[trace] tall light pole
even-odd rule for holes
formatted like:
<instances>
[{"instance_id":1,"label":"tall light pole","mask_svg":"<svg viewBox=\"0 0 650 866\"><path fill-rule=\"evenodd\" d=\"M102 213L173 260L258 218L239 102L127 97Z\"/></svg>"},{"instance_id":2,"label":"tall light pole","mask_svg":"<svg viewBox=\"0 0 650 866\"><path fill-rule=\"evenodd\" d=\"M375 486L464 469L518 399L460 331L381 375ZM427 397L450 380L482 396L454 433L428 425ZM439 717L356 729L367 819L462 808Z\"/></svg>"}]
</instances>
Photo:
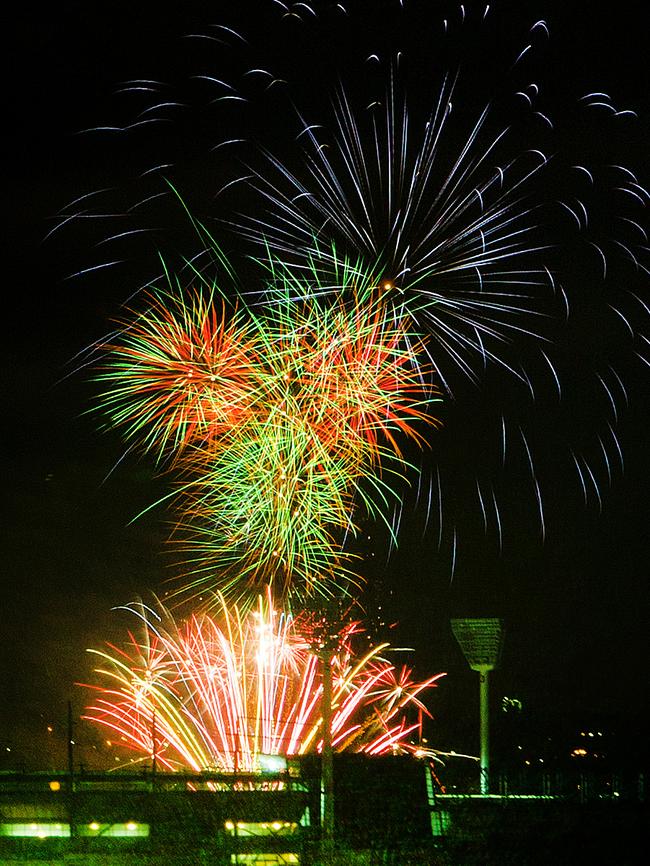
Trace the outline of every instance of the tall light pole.
<instances>
[{"instance_id":1,"label":"tall light pole","mask_svg":"<svg viewBox=\"0 0 650 866\"><path fill-rule=\"evenodd\" d=\"M489 690L488 675L499 663L502 648L504 633L502 620L497 618L464 618L451 620L451 628L471 669L479 672L480 725L480 790L482 795L489 794L490 785L489 774Z\"/></svg>"}]
</instances>

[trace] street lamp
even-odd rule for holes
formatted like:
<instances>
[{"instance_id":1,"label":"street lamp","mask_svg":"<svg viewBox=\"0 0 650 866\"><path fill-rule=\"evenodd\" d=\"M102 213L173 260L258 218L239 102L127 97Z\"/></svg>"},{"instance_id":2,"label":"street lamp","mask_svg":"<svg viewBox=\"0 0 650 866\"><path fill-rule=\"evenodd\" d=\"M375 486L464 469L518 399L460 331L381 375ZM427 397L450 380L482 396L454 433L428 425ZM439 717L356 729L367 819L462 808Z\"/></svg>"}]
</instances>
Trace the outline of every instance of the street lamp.
<instances>
[{"instance_id":1,"label":"street lamp","mask_svg":"<svg viewBox=\"0 0 650 866\"><path fill-rule=\"evenodd\" d=\"M498 665L502 649L504 633L502 620L497 618L463 618L451 620L451 628L471 669L479 672L480 702L480 790L482 795L489 794L489 706L488 673Z\"/></svg>"}]
</instances>

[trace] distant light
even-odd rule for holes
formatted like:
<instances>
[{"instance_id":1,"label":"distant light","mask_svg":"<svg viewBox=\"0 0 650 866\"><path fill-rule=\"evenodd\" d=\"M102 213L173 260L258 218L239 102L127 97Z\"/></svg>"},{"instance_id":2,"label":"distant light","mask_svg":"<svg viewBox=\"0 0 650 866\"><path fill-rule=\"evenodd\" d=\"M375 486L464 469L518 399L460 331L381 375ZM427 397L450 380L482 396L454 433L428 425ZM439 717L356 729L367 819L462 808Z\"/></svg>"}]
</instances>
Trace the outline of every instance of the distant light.
<instances>
[{"instance_id":1,"label":"distant light","mask_svg":"<svg viewBox=\"0 0 650 866\"><path fill-rule=\"evenodd\" d=\"M233 830L234 828L234 823L231 821L229 820L225 822L225 828L228 830Z\"/></svg>"},{"instance_id":2,"label":"distant light","mask_svg":"<svg viewBox=\"0 0 650 866\"><path fill-rule=\"evenodd\" d=\"M59 781L57 780L53 780L49 782L49 786L50 790L55 792L60 790L61 789L61 785Z\"/></svg>"},{"instance_id":3,"label":"distant light","mask_svg":"<svg viewBox=\"0 0 650 866\"><path fill-rule=\"evenodd\" d=\"M77 825L77 831L80 836L90 837L101 836L107 838L131 838L136 837L143 838L149 836L150 828L150 824L131 821L124 823L111 823L93 821L86 825Z\"/></svg>"},{"instance_id":4,"label":"distant light","mask_svg":"<svg viewBox=\"0 0 650 866\"><path fill-rule=\"evenodd\" d=\"M285 756L279 755L271 755L259 754L259 768L262 773L279 773L287 771L287 760Z\"/></svg>"}]
</instances>

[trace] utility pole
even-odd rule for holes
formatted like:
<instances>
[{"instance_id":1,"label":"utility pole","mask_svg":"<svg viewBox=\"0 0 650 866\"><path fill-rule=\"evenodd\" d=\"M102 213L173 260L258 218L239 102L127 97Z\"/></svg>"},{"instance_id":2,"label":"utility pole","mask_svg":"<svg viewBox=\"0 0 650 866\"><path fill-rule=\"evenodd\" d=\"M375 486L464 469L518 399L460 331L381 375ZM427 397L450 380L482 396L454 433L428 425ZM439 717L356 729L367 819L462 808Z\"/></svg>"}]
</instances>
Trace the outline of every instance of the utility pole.
<instances>
[{"instance_id":1,"label":"utility pole","mask_svg":"<svg viewBox=\"0 0 650 866\"><path fill-rule=\"evenodd\" d=\"M72 705L71 701L68 701L67 706L67 746L68 770L70 789L73 790L74 786L74 755L73 722Z\"/></svg>"},{"instance_id":2,"label":"utility pole","mask_svg":"<svg viewBox=\"0 0 650 866\"><path fill-rule=\"evenodd\" d=\"M321 822L324 845L322 846L327 857L331 854L334 836L334 789L332 735L332 669L333 649L332 645L326 645L321 652L320 656L322 667L322 681L323 685L322 706L323 732L321 780Z\"/></svg>"},{"instance_id":3,"label":"utility pole","mask_svg":"<svg viewBox=\"0 0 650 866\"><path fill-rule=\"evenodd\" d=\"M333 680L332 663L341 640L341 631L347 618L348 608L343 609L342 600L334 598L313 607L307 614L309 622L309 641L311 650L320 661L322 678L322 693L321 706L322 728L321 772L320 787L321 861L324 865L331 862L334 849L335 826L334 775L332 737L333 697Z\"/></svg>"},{"instance_id":4,"label":"utility pole","mask_svg":"<svg viewBox=\"0 0 650 866\"><path fill-rule=\"evenodd\" d=\"M157 766L157 748L156 725L156 709L154 705L152 712L152 788L155 788L156 784Z\"/></svg>"},{"instance_id":5,"label":"utility pole","mask_svg":"<svg viewBox=\"0 0 650 866\"><path fill-rule=\"evenodd\" d=\"M76 822L74 792L75 787L74 770L74 747L75 743L74 739L72 702L68 700L67 709L67 741L68 775L69 778L67 795L68 803L68 820L70 828L70 834L73 839L76 835Z\"/></svg>"}]
</instances>

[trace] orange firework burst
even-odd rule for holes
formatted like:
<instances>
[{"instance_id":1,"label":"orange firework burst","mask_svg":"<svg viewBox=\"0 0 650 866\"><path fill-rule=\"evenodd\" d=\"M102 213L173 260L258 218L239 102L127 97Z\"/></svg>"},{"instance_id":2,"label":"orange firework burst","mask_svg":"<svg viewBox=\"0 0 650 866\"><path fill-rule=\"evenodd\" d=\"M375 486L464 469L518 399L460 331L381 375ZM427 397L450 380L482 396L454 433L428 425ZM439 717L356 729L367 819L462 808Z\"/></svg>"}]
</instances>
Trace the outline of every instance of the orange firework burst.
<instances>
[{"instance_id":1,"label":"orange firework burst","mask_svg":"<svg viewBox=\"0 0 650 866\"><path fill-rule=\"evenodd\" d=\"M108 360L97 378L108 384L103 397L103 406L128 437L160 456L171 452L174 457L188 445L216 438L240 424L250 408L250 393L256 376L254 347L249 324L235 311L227 316L224 302L215 302L213 296L191 291L180 297L172 295L150 296L146 312L122 323L119 338L103 347L108 353Z\"/></svg>"}]
</instances>

